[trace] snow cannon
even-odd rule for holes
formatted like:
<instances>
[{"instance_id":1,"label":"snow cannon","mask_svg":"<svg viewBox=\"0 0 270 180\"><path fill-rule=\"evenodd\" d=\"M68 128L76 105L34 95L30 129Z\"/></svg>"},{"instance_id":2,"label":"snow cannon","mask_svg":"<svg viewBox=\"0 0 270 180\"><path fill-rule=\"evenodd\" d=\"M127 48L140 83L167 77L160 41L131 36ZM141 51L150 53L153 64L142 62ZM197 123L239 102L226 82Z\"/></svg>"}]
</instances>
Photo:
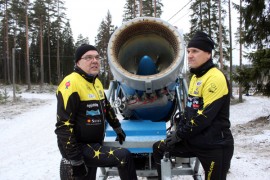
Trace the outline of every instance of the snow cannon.
<instances>
[{"instance_id":1,"label":"snow cannon","mask_svg":"<svg viewBox=\"0 0 270 180\"><path fill-rule=\"evenodd\" d=\"M126 134L126 139L121 146L116 140L116 134L110 126L106 126L106 133L104 145L119 147L123 147L129 149L133 156L138 176L150 178L157 175L152 155L152 147L155 142L166 138L166 134L175 127L177 114L184 112L187 96L187 84L182 74L182 70L184 63L185 47L182 35L178 29L160 18L146 17L140 17L131 20L123 24L112 34L107 49L109 65L114 78L110 83L109 88L106 92L107 96L115 110L121 121L121 125ZM198 160L191 157L186 159L181 158L173 161L164 159L162 171L167 172L162 174L162 179L179 174L197 176L199 164ZM100 179L105 179L110 176L118 176L117 168L103 167L101 170ZM174 162L172 166L166 164Z\"/></svg>"},{"instance_id":2,"label":"snow cannon","mask_svg":"<svg viewBox=\"0 0 270 180\"><path fill-rule=\"evenodd\" d=\"M117 93L118 98L114 102L114 106L118 108L126 119L140 120L145 119L153 121L161 121L168 120L171 115L175 90L176 81L182 69L184 61L184 43L182 37L177 28L171 25L162 19L150 17L139 17L127 22L117 29L111 36L108 46L108 58L111 71L117 83L118 88Z\"/></svg>"}]
</instances>

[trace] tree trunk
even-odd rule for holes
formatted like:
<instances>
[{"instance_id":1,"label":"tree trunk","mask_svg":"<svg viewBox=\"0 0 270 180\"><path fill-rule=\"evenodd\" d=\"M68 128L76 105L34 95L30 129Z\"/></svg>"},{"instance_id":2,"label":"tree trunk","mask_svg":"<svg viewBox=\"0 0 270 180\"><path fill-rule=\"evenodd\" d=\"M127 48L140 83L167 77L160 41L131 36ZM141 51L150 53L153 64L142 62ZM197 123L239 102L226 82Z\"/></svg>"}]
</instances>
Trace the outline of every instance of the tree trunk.
<instances>
[{"instance_id":1,"label":"tree trunk","mask_svg":"<svg viewBox=\"0 0 270 180\"><path fill-rule=\"evenodd\" d=\"M154 17L156 17L156 0L154 0Z\"/></svg>"},{"instance_id":2,"label":"tree trunk","mask_svg":"<svg viewBox=\"0 0 270 180\"><path fill-rule=\"evenodd\" d=\"M28 12L27 14L28 6L28 0L25 0L25 12L26 28L26 33L25 31L26 35L26 61L25 59L26 63L26 79L28 87L27 91L28 90L31 90L31 86L30 73L30 69L29 54L29 42L28 29L29 31L28 26Z\"/></svg>"},{"instance_id":3,"label":"tree trunk","mask_svg":"<svg viewBox=\"0 0 270 180\"><path fill-rule=\"evenodd\" d=\"M140 0L140 18L142 15L142 0Z\"/></svg>"},{"instance_id":4,"label":"tree trunk","mask_svg":"<svg viewBox=\"0 0 270 180\"><path fill-rule=\"evenodd\" d=\"M6 3L5 12L5 21L6 19L5 24L5 38L6 42L5 40L6 44L6 60L7 64L6 62L7 68L6 66L7 72L7 84L11 84L10 71L10 59L9 48L9 44L8 29L9 29L8 26L8 21L7 6L7 0L6 0L5 5Z\"/></svg>"},{"instance_id":5,"label":"tree trunk","mask_svg":"<svg viewBox=\"0 0 270 180\"><path fill-rule=\"evenodd\" d=\"M230 45L230 60L229 58L230 64L230 77L229 75L230 79L230 97L233 98L233 90L232 85L233 87L232 71L233 71L232 66L233 68L232 61L232 34L231 19L231 2L230 0L228 1L229 17L229 29Z\"/></svg>"},{"instance_id":6,"label":"tree trunk","mask_svg":"<svg viewBox=\"0 0 270 180\"><path fill-rule=\"evenodd\" d=\"M49 25L48 29L49 27L48 34L48 45L47 43L48 47L48 70L49 72L48 71L49 75L49 83L53 82L51 80L51 59L50 55L51 57L50 48L50 23L49 21Z\"/></svg>"},{"instance_id":7,"label":"tree trunk","mask_svg":"<svg viewBox=\"0 0 270 180\"><path fill-rule=\"evenodd\" d=\"M223 72L223 55L222 40L222 26L221 22L222 24L221 19L221 0L217 1L219 2L219 42L220 58L220 68Z\"/></svg>"},{"instance_id":8,"label":"tree trunk","mask_svg":"<svg viewBox=\"0 0 270 180\"><path fill-rule=\"evenodd\" d=\"M40 22L40 77L41 75L40 84L41 88L43 87L44 81L44 69L43 54L43 23L41 19Z\"/></svg>"},{"instance_id":9,"label":"tree trunk","mask_svg":"<svg viewBox=\"0 0 270 180\"><path fill-rule=\"evenodd\" d=\"M239 64L240 69L242 69L242 0L240 0L240 29L239 27L240 31L240 35L239 39L240 41L239 43L240 47L239 52L240 50L239 55L240 55L239 60L240 61ZM242 86L243 85L239 84L239 102L243 102L242 95Z\"/></svg>"},{"instance_id":10,"label":"tree trunk","mask_svg":"<svg viewBox=\"0 0 270 180\"><path fill-rule=\"evenodd\" d=\"M59 49L59 35L60 29L59 25L60 27L59 16L59 0L58 1L58 25L57 40L57 78L58 76L57 82L60 83L61 81L60 64Z\"/></svg>"}]
</instances>

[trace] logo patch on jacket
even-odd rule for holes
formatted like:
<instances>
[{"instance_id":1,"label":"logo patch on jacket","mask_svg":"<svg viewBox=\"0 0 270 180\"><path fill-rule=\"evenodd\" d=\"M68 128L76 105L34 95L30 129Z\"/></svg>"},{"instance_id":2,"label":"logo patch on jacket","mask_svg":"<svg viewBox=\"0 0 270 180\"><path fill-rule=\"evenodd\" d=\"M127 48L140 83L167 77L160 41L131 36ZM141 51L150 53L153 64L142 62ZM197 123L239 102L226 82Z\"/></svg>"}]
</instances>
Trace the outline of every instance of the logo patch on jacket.
<instances>
[{"instance_id":1,"label":"logo patch on jacket","mask_svg":"<svg viewBox=\"0 0 270 180\"><path fill-rule=\"evenodd\" d=\"M198 100L194 100L192 104L192 108L195 109L199 109L200 105Z\"/></svg>"},{"instance_id":2,"label":"logo patch on jacket","mask_svg":"<svg viewBox=\"0 0 270 180\"><path fill-rule=\"evenodd\" d=\"M213 83L211 83L210 88L208 90L209 92L214 93L215 92L217 88L215 84Z\"/></svg>"},{"instance_id":3,"label":"logo patch on jacket","mask_svg":"<svg viewBox=\"0 0 270 180\"><path fill-rule=\"evenodd\" d=\"M87 85L86 84L86 88L90 91L93 89Z\"/></svg>"},{"instance_id":4,"label":"logo patch on jacket","mask_svg":"<svg viewBox=\"0 0 270 180\"><path fill-rule=\"evenodd\" d=\"M187 106L188 107L192 108L196 110L201 109L199 108L203 107L203 99L200 97L188 97Z\"/></svg>"},{"instance_id":5,"label":"logo patch on jacket","mask_svg":"<svg viewBox=\"0 0 270 180\"><path fill-rule=\"evenodd\" d=\"M196 88L194 92L193 93L197 95L199 94L199 88L202 84L202 81L198 81L196 84Z\"/></svg>"},{"instance_id":6,"label":"logo patch on jacket","mask_svg":"<svg viewBox=\"0 0 270 180\"><path fill-rule=\"evenodd\" d=\"M99 94L100 98L103 98L103 91L99 90Z\"/></svg>"},{"instance_id":7,"label":"logo patch on jacket","mask_svg":"<svg viewBox=\"0 0 270 180\"><path fill-rule=\"evenodd\" d=\"M87 108L99 107L98 106L98 104L96 103L92 103L94 104L87 104Z\"/></svg>"},{"instance_id":8,"label":"logo patch on jacket","mask_svg":"<svg viewBox=\"0 0 270 180\"><path fill-rule=\"evenodd\" d=\"M198 86L200 86L202 83L202 81L199 81L195 84Z\"/></svg>"},{"instance_id":9,"label":"logo patch on jacket","mask_svg":"<svg viewBox=\"0 0 270 180\"><path fill-rule=\"evenodd\" d=\"M101 124L101 120L99 119L87 119L86 121L86 125L97 125Z\"/></svg>"},{"instance_id":10,"label":"logo patch on jacket","mask_svg":"<svg viewBox=\"0 0 270 180\"><path fill-rule=\"evenodd\" d=\"M67 90L70 85L70 81L67 81L65 84Z\"/></svg>"},{"instance_id":11,"label":"logo patch on jacket","mask_svg":"<svg viewBox=\"0 0 270 180\"><path fill-rule=\"evenodd\" d=\"M96 110L89 110L91 111L86 111L86 115L92 116L96 116L100 115L100 111L98 110L94 111Z\"/></svg>"},{"instance_id":12,"label":"logo patch on jacket","mask_svg":"<svg viewBox=\"0 0 270 180\"><path fill-rule=\"evenodd\" d=\"M93 94L88 94L88 97L91 98L95 98L95 95Z\"/></svg>"}]
</instances>

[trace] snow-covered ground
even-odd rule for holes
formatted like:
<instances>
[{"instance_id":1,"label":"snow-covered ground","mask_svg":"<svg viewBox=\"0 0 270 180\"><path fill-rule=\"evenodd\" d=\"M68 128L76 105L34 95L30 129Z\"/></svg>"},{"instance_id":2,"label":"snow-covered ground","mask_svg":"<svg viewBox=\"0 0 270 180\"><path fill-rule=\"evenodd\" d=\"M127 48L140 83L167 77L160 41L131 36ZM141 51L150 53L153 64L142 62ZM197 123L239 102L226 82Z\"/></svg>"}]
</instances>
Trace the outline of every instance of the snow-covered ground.
<instances>
[{"instance_id":1,"label":"snow-covered ground","mask_svg":"<svg viewBox=\"0 0 270 180\"><path fill-rule=\"evenodd\" d=\"M56 100L54 92L39 93L38 89L31 92L26 92L22 86L21 92L19 100L15 102L10 101L5 104L0 104L0 180L59 180L59 165L61 157L56 142L56 136L54 132L56 119ZM245 103L231 105L231 117L232 129L235 140L235 150L231 165L230 171L227 177L228 180L252 180L256 179L261 180L270 180L270 120L266 118L270 113L270 98L259 96L243 96ZM193 179L187 176L182 177L173 177L174 180L179 179ZM9 87L9 99L12 100L12 92ZM113 180L119 180L119 177L112 177ZM0 90L3 94L3 85ZM202 167L200 172L203 173ZM146 178L138 178L142 180Z\"/></svg>"}]
</instances>

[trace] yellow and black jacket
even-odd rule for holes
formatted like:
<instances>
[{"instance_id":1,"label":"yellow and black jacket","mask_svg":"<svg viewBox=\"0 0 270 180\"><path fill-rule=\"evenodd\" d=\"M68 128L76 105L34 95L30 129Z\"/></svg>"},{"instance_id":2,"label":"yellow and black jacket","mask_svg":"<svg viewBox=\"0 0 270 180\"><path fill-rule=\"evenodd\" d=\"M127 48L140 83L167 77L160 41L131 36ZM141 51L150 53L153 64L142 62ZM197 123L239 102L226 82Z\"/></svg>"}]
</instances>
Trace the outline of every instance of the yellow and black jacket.
<instances>
[{"instance_id":1,"label":"yellow and black jacket","mask_svg":"<svg viewBox=\"0 0 270 180\"><path fill-rule=\"evenodd\" d=\"M229 87L228 82L226 78L222 72L216 68L211 59L203 65L197 69L190 69L194 74L191 79L189 88L188 93L188 98L185 110L184 119L180 124L177 131L177 135L188 143L194 147L204 148L205 149L223 147L221 146L233 145L233 138L230 129L229 111L230 99Z\"/></svg>"},{"instance_id":2,"label":"yellow and black jacket","mask_svg":"<svg viewBox=\"0 0 270 180\"><path fill-rule=\"evenodd\" d=\"M57 120L55 133L57 134L59 148L62 156L71 160L79 160L82 158L81 145L87 143L102 143L104 139L106 122L105 119L114 128L120 127L120 124L112 108L105 95L103 87L99 79L95 77L85 74L82 70L75 66L75 72L65 77L58 87L56 95L57 97Z\"/></svg>"}]
</instances>

